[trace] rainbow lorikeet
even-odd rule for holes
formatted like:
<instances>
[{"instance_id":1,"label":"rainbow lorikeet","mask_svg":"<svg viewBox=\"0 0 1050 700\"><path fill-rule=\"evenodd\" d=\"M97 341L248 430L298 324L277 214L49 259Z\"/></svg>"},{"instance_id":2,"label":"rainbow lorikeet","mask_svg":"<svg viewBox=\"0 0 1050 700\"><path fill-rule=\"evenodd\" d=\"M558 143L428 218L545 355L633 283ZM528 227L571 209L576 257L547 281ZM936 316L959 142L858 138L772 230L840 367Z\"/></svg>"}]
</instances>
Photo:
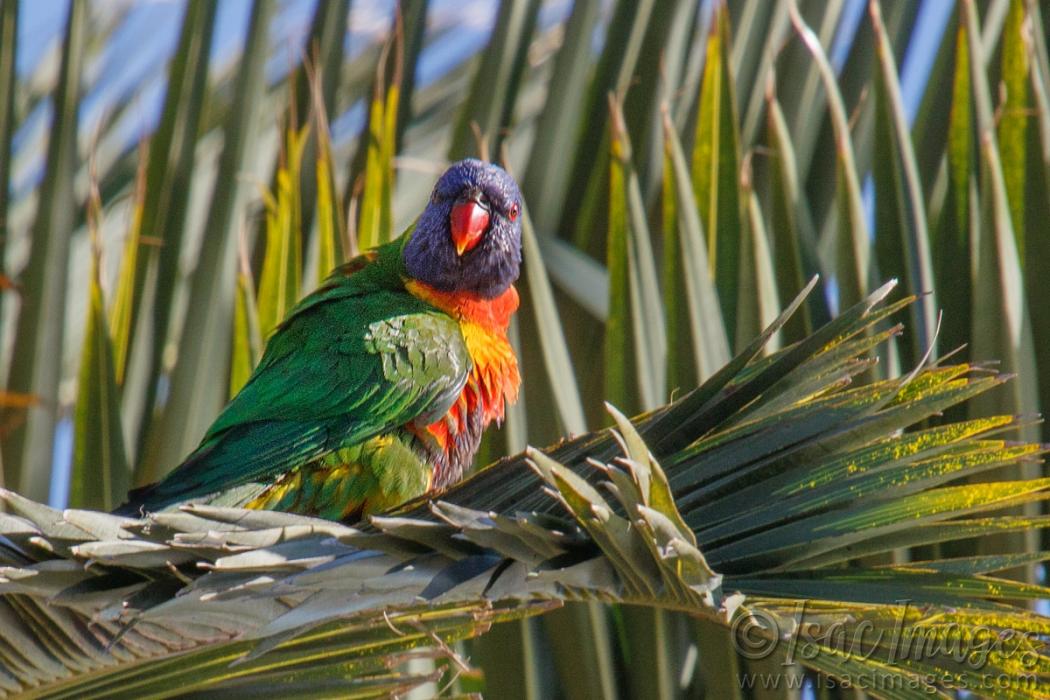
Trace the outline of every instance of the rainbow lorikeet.
<instances>
[{"instance_id":1,"label":"rainbow lorikeet","mask_svg":"<svg viewBox=\"0 0 1050 700\"><path fill-rule=\"evenodd\" d=\"M335 519L350 519L380 511L458 480L475 456L484 428L504 417L505 402L516 401L520 381L517 361L505 332L519 301L514 285L521 262L521 195L513 178L496 166L469 158L453 165L439 178L428 204L413 228L396 240L366 252L335 270L317 290L302 300L271 336L261 360L247 383L212 424L199 447L160 482L134 490L118 512L131 516L191 502L288 511Z\"/></svg>"}]
</instances>

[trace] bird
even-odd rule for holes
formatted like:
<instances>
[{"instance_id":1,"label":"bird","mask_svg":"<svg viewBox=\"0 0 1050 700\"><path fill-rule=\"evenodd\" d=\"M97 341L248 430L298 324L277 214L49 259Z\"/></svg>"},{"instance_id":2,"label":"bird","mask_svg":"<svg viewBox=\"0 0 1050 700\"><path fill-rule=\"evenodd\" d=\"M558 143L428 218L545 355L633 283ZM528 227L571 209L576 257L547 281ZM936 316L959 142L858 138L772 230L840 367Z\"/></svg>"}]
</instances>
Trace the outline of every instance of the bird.
<instances>
[{"instance_id":1,"label":"bird","mask_svg":"<svg viewBox=\"0 0 1050 700\"><path fill-rule=\"evenodd\" d=\"M360 254L334 270L316 290L302 299L276 328L250 378L210 426L198 447L161 481L132 490L117 514L139 517L193 503L290 512L343 521L362 519L459 481L472 463L485 428L504 419L506 407L517 400L521 381L518 362L506 333L520 300L514 284L520 272L522 195L514 179L500 167L473 158L453 163L437 180L426 208L402 236Z\"/></svg>"}]
</instances>

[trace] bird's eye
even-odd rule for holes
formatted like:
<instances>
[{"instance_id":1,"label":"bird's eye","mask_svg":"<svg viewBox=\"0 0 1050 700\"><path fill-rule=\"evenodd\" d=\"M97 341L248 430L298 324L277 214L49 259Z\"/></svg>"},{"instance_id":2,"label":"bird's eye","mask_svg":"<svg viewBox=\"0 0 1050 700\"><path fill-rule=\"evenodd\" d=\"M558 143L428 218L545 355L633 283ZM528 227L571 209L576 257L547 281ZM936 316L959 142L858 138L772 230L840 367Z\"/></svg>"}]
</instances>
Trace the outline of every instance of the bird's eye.
<instances>
[{"instance_id":1,"label":"bird's eye","mask_svg":"<svg viewBox=\"0 0 1050 700\"><path fill-rule=\"evenodd\" d=\"M518 217L520 212L519 211L519 205L516 203L511 206L509 213L509 219L514 222Z\"/></svg>"}]
</instances>

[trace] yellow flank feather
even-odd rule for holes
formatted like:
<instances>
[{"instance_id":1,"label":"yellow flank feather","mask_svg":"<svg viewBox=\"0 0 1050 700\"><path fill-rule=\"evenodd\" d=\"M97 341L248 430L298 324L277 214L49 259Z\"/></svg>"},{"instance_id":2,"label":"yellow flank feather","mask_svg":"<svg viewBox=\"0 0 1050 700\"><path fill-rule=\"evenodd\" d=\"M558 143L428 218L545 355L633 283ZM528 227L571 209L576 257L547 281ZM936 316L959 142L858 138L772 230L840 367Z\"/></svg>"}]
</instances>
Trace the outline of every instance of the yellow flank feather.
<instances>
[{"instance_id":1,"label":"yellow flank feather","mask_svg":"<svg viewBox=\"0 0 1050 700\"><path fill-rule=\"evenodd\" d=\"M245 504L245 508L277 510L312 515L335 520L362 516L386 510L425 493L431 486L432 470L423 466L419 456L408 447L400 435L388 434L375 437L363 443L331 452L318 460L284 475L253 500ZM414 463L420 468L408 468Z\"/></svg>"},{"instance_id":2,"label":"yellow flank feather","mask_svg":"<svg viewBox=\"0 0 1050 700\"><path fill-rule=\"evenodd\" d=\"M474 373L479 384L487 390L492 400L498 402L501 397L510 403L514 403L518 397L519 384L517 359L510 344L501 332L493 330L473 321L461 321L461 329L468 352L475 364ZM498 411L501 418L503 413L503 406L499 405Z\"/></svg>"}]
</instances>

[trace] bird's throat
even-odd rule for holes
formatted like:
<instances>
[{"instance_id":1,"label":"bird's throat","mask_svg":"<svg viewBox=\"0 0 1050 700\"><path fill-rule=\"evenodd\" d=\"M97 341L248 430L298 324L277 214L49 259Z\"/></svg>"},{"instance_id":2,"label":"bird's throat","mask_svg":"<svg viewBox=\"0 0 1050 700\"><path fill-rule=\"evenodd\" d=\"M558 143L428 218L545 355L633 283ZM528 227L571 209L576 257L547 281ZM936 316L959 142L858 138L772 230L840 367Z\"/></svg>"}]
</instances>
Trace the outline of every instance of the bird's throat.
<instances>
[{"instance_id":1,"label":"bird's throat","mask_svg":"<svg viewBox=\"0 0 1050 700\"><path fill-rule=\"evenodd\" d=\"M460 321L477 323L487 329L505 332L509 325L510 319L519 306L519 297L515 287L511 285L501 294L493 298L486 298L470 292L450 292L442 291L417 280L405 280L405 288L414 296L430 304Z\"/></svg>"}]
</instances>

